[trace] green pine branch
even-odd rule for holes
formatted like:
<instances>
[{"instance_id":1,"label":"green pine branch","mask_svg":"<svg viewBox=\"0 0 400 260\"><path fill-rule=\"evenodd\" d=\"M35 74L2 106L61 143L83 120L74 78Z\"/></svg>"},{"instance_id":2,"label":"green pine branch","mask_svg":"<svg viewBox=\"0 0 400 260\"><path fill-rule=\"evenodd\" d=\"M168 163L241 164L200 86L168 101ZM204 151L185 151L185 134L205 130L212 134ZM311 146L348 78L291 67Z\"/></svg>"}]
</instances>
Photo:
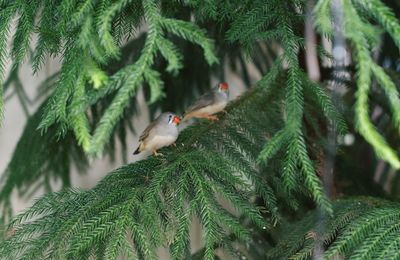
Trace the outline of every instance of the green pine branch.
<instances>
[{"instance_id":1,"label":"green pine branch","mask_svg":"<svg viewBox=\"0 0 400 260\"><path fill-rule=\"evenodd\" d=\"M355 1L343 0L342 2L344 13L343 17L344 21L344 35L350 42L354 48L353 56L356 62L357 70L357 87L355 109L355 119L357 129L360 133L372 146L378 156L389 163L396 169L400 167L400 161L395 150L389 146L387 142L372 123L369 117L369 105L368 96L372 82L372 76L375 76L377 81L388 95L389 104L393 112L393 120L396 127L398 123L398 114L400 110L400 105L398 97L399 93L395 87L393 82L372 58L372 53L371 48L377 41L377 35L375 27L360 17L358 7L368 11L382 26L384 29L388 31L396 42L400 36L397 32L398 23L389 8L385 7L379 0L375 0L365 4L364 1ZM331 35L332 31L331 25L328 21L331 16L328 12L330 1L321 0L317 5L315 10L316 24L321 33Z\"/></svg>"},{"instance_id":2,"label":"green pine branch","mask_svg":"<svg viewBox=\"0 0 400 260\"><path fill-rule=\"evenodd\" d=\"M149 85L151 94L150 104L164 97L163 83L160 73L153 68L155 55L160 52L169 64L167 71L176 74L182 67L182 57L174 43L168 40L164 34L169 33L175 34L202 47L204 51L204 56L209 65L218 63L213 48L213 42L207 38L206 33L193 23L162 16L159 1L144 1L140 3L130 0L122 0L113 2L88 0L80 2L63 0L56 7L52 0L37 1L28 4L23 1L6 1L2 3L0 30L0 80L4 73L4 65L7 54L6 42L9 33L8 29L13 17L18 14L18 20L10 52L14 66L18 66L27 56L32 35L38 31L38 39L33 54L32 67L35 73L40 70L47 55L62 56L62 64L59 81L48 105L44 112L42 121L39 128L44 132L55 123L59 128L59 135L62 136L72 129L76 135L77 140L87 153L101 154L109 141L114 128L120 120L131 99L142 84ZM140 57L136 62L116 73L110 78L123 77L118 85L108 83L108 76L103 69L113 60L120 58L121 44L126 38L131 36L133 31L139 29L143 19L148 26L147 38ZM105 96L116 90L117 94L97 127L92 130L85 115L90 105L85 101L91 97L86 97L89 85L96 89L105 88L100 94ZM4 111L1 105L0 112Z\"/></svg>"},{"instance_id":3,"label":"green pine branch","mask_svg":"<svg viewBox=\"0 0 400 260\"><path fill-rule=\"evenodd\" d=\"M60 192L47 194L13 221L7 231L11 235L0 246L0 255L4 258L113 258L123 255L132 258L155 259L158 246L168 247L174 260L190 255L189 227L193 218L197 216L203 228L204 248L198 253L208 260L214 258L215 249L220 247L234 253L233 241L246 242L254 239L248 223L258 231L272 228L282 221L280 209L299 209L303 199L309 198L328 215L324 222L329 228L323 233L314 232L313 223L320 220L316 213L309 214L294 228L288 224L290 236L268 254L272 257L310 258L316 244L323 242L329 256L341 255L362 259L398 257L398 211L392 204L369 200L365 202L352 201L331 203L325 195L313 160L320 147L313 147L323 144L326 131L320 124L324 120L341 135L347 132L346 123L322 85L310 81L300 64L299 51L305 46L299 29L304 24L305 2L301 0L285 1L256 0L238 4L209 1L205 2L168 3L151 0L93 0L73 1L35 0L28 3L22 1L0 1L0 81L4 75L6 58L13 57L14 74L28 54L33 34L37 33L38 39L32 57L33 72L40 71L48 55L62 57L62 66L55 86L43 91L49 98L29 120L12 159L1 181L0 205L7 216L11 214L10 195L14 189L29 196L41 186L51 191L50 181L60 178L65 186L69 186L69 171L72 163L83 169L87 167L87 155L115 154L115 139L119 138L126 151L125 135L135 110L135 94L142 85L150 106L171 108L160 101L165 96L186 106L181 97L193 91L192 85L205 85L216 70L223 79L223 70L209 67L219 62L241 72L246 83L250 79L244 58L246 54L263 76L254 89L230 105L227 114L216 124L200 123L181 132L177 148L163 148L164 156L126 165L112 172L94 188L87 191L66 189ZM387 111L396 130L400 125L400 103L398 90L393 80L372 58L372 49L379 41L378 33L388 32L398 46L400 28L393 12L379 0L344 0L344 36L351 45L356 74L355 113L356 129L374 149L377 155L396 168L400 167L397 153L371 122L369 109L371 86L375 79L386 95ZM319 0L314 11L315 24L320 33L329 38L333 36L331 0ZM10 50L6 47L10 23L16 17L16 29ZM147 32L131 40L145 23ZM222 206L221 201L228 203L234 210L230 211ZM3 113L3 99L0 97L0 118ZM121 47L132 45L129 54ZM199 28L198 21L207 31Z\"/></svg>"},{"instance_id":4,"label":"green pine branch","mask_svg":"<svg viewBox=\"0 0 400 260\"><path fill-rule=\"evenodd\" d=\"M14 16L14 13L16 9L16 4L10 4L6 6L3 2L0 6L2 8L2 12L0 12L0 35L3 35L0 38L0 127L3 121L4 111L4 93L3 84L7 55L7 39L9 35L10 31L9 32L10 22Z\"/></svg>"},{"instance_id":5,"label":"green pine branch","mask_svg":"<svg viewBox=\"0 0 400 260\"><path fill-rule=\"evenodd\" d=\"M276 131L278 122L277 120L279 103L276 99L275 91L266 92L259 87L229 106L228 112L217 124L204 123L190 127L182 132L178 142L178 147L163 149L161 157L151 157L146 160L124 166L107 175L96 187L88 191L74 190L66 190L56 193L50 193L37 201L33 206L15 218L9 228L16 233L2 244L0 254L5 257L22 257L26 256L58 258L66 255L72 258L87 258L94 252L101 255L117 256L128 252L147 259L155 258L155 250L159 245L170 246L171 255L177 258L188 253L189 237L187 236L192 217L197 215L203 227L205 243L205 258L210 259L214 258L214 249L227 242L223 239L231 233L241 241L250 239L249 233L238 219L237 214L250 221L259 229L271 228L279 217L276 194L280 187L269 179L280 172L257 165L258 152L265 141L265 131ZM263 211L270 212L271 216L269 224L261 215L260 208L248 201L254 196L260 196L265 202ZM223 208L220 201L221 197L235 208L234 215ZM310 187L308 177L304 175L305 191ZM270 106L263 106L267 99ZM253 112L266 110L262 114ZM277 89L278 83L271 89Z\"/></svg>"},{"instance_id":6,"label":"green pine branch","mask_svg":"<svg viewBox=\"0 0 400 260\"><path fill-rule=\"evenodd\" d=\"M288 69L286 85L285 108L285 127L265 145L259 156L259 161L261 162L270 160L279 150L286 149L285 158L282 164L282 176L285 182L285 186L288 193L293 192L300 181L298 171L302 174L308 190L310 190L313 198L322 209L331 213L330 203L322 188L320 180L316 177L314 167L307 150L302 129L303 127L304 103L304 85L312 86L312 90L319 92L313 96L319 101L319 105L327 116L331 115L335 115L335 119L339 120L342 133L346 129L344 121L331 102L329 98L325 95L320 96L317 94L323 94L319 88L309 82L303 84L305 74L299 66L297 51L301 47L293 30L294 22L289 19L281 18L277 23L280 33L280 39L284 52L282 58L288 65ZM284 7L281 7L280 14L289 12Z\"/></svg>"},{"instance_id":7,"label":"green pine branch","mask_svg":"<svg viewBox=\"0 0 400 260\"><path fill-rule=\"evenodd\" d=\"M187 22L161 17L157 6L151 1L145 1L144 6L144 11L149 27L145 44L140 57L136 63L130 66L129 76L126 78L126 82L120 87L115 97L96 128L93 135L93 139L89 148L88 152L94 154L100 154L108 140L116 123L121 117L126 106L138 87L143 83L143 79L149 84L151 92L150 104L154 102L163 96L162 88L163 86L159 73L151 69L154 61L154 57L161 43L165 42L162 29L163 28L185 39L196 43L203 47L205 57L210 65L217 61L213 53L210 41L206 39L204 32L200 31L193 25ZM171 58L170 64L175 64L172 70L177 70L180 66L180 62L175 49L169 43L163 47L161 52L167 60Z\"/></svg>"},{"instance_id":8,"label":"green pine branch","mask_svg":"<svg viewBox=\"0 0 400 260\"><path fill-rule=\"evenodd\" d=\"M324 259L330 259L333 257L343 257L351 259L382 259L395 257L399 254L395 247L399 245L400 226L399 217L400 212L398 203L370 198L349 198L339 200L333 203L333 216L323 220L319 219L320 217L316 211L310 213L297 222L289 224L277 233L278 242L277 246L270 251L268 255L270 258L279 257L284 257L292 259L303 259L312 257L314 248L318 243L322 243L326 251L324 254ZM322 220L325 227L324 231L319 230L317 224Z\"/></svg>"}]
</instances>

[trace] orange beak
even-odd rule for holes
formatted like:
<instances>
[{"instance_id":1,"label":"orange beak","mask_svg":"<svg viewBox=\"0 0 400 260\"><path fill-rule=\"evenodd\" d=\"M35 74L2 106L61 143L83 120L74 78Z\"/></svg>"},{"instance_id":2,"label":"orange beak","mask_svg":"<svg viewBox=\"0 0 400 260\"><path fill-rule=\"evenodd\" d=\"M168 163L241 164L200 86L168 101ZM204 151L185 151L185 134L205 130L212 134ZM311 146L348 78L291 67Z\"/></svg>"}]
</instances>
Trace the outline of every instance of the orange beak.
<instances>
[{"instance_id":1,"label":"orange beak","mask_svg":"<svg viewBox=\"0 0 400 260\"><path fill-rule=\"evenodd\" d=\"M173 121L173 123L176 123L177 125L181 122L181 118L177 116L174 116Z\"/></svg>"},{"instance_id":2,"label":"orange beak","mask_svg":"<svg viewBox=\"0 0 400 260\"><path fill-rule=\"evenodd\" d=\"M224 82L223 82L219 84L219 88L222 90L227 90L229 87L228 83Z\"/></svg>"}]
</instances>

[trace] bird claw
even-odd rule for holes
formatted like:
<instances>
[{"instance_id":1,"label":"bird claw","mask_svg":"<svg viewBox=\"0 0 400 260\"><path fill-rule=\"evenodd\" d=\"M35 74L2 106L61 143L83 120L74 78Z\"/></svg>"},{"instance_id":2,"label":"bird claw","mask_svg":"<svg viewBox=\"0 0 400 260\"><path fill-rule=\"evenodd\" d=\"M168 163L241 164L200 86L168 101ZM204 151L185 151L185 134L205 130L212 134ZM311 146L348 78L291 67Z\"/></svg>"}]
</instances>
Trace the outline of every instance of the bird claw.
<instances>
[{"instance_id":1,"label":"bird claw","mask_svg":"<svg viewBox=\"0 0 400 260\"><path fill-rule=\"evenodd\" d=\"M315 231L311 230L306 234L306 237L304 238L309 239L313 239L315 240L317 236L317 233Z\"/></svg>"},{"instance_id":2,"label":"bird claw","mask_svg":"<svg viewBox=\"0 0 400 260\"><path fill-rule=\"evenodd\" d=\"M174 142L173 144L172 142L172 146L177 147L176 143Z\"/></svg>"},{"instance_id":3,"label":"bird claw","mask_svg":"<svg viewBox=\"0 0 400 260\"><path fill-rule=\"evenodd\" d=\"M163 154L161 153L159 153L155 150L153 150L153 155L156 156L163 156Z\"/></svg>"},{"instance_id":4,"label":"bird claw","mask_svg":"<svg viewBox=\"0 0 400 260\"><path fill-rule=\"evenodd\" d=\"M211 121L217 121L220 119L216 116L210 115L205 118Z\"/></svg>"}]
</instances>

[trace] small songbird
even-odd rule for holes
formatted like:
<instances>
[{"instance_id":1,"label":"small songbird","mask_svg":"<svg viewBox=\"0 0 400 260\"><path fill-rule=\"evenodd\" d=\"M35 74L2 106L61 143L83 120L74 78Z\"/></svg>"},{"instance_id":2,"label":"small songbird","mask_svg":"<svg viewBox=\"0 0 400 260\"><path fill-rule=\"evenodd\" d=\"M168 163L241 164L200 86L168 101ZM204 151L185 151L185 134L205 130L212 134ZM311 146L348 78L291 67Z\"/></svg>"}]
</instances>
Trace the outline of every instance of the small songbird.
<instances>
[{"instance_id":1,"label":"small songbird","mask_svg":"<svg viewBox=\"0 0 400 260\"><path fill-rule=\"evenodd\" d=\"M218 84L217 88L203 95L192 105L187 109L184 115L184 120L192 118L204 118L213 121L218 120L218 117L213 114L223 111L227 104L229 99L228 94L229 84L224 82Z\"/></svg>"},{"instance_id":2,"label":"small songbird","mask_svg":"<svg viewBox=\"0 0 400 260\"><path fill-rule=\"evenodd\" d=\"M138 154L144 150L151 151L155 155L161 155L156 151L160 148L174 144L179 135L178 126L181 120L181 118L170 112L163 113L156 119L144 130L139 139L140 145L133 154Z\"/></svg>"}]
</instances>

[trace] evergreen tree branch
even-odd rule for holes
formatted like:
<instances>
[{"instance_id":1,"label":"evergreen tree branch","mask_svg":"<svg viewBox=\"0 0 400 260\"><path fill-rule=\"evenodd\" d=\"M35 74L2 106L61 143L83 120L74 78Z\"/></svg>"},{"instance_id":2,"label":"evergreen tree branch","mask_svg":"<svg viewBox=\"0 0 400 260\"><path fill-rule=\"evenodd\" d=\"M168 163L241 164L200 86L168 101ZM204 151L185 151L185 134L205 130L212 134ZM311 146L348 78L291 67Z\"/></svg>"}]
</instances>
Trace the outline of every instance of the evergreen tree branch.
<instances>
[{"instance_id":1,"label":"evergreen tree branch","mask_svg":"<svg viewBox=\"0 0 400 260\"><path fill-rule=\"evenodd\" d=\"M398 219L398 203L393 203L388 201L369 198L349 198L339 200L333 203L334 216L328 218L324 221L325 229L322 233L318 233L317 227L315 223L318 216L316 211L312 212L304 217L299 222L291 224L283 228L278 235L279 241L276 247L268 253L269 257L284 257L292 259L304 259L304 256L313 256L313 249L317 243L322 242L327 249L323 259L328 259L339 256L354 259L381 259L384 257L393 256L395 252L394 247L389 246L397 244L394 237L399 236L400 229Z\"/></svg>"},{"instance_id":2,"label":"evergreen tree branch","mask_svg":"<svg viewBox=\"0 0 400 260\"><path fill-rule=\"evenodd\" d=\"M19 65L27 54L28 52L31 34L33 33L34 28L34 24L37 10L41 7L40 3L37 1L31 1L30 6L24 1L16 1L20 12L20 16L18 22L16 31L14 36L11 53L11 57L13 58L13 62L14 66Z\"/></svg>"},{"instance_id":3,"label":"evergreen tree branch","mask_svg":"<svg viewBox=\"0 0 400 260\"><path fill-rule=\"evenodd\" d=\"M339 135L344 135L348 132L348 128L345 120L341 114L332 102L331 98L329 96L326 92L321 86L310 80L304 75L303 79L306 83L305 84L306 91L311 94L311 98L317 102L325 117L332 122L332 126L335 128Z\"/></svg>"},{"instance_id":4,"label":"evergreen tree branch","mask_svg":"<svg viewBox=\"0 0 400 260\"><path fill-rule=\"evenodd\" d=\"M162 42L163 34L162 27L166 28L170 32L174 33L183 38L198 44L203 47L206 59L210 65L217 61L213 52L211 42L205 37L204 33L195 26L186 22L168 18L163 18L159 16L159 10L153 1L144 1L144 8L145 16L149 24L149 29L146 41L139 60L133 65L129 67L133 70L128 72L131 74L126 78L126 82L120 87L112 103L103 116L95 130L89 150L90 154L100 154L103 150L115 125L123 114L124 109L140 84L145 80L149 84L151 91L150 103L154 102L163 96L162 87L163 85L159 73L151 69L154 61L154 57L158 49L160 38ZM166 56L173 58L170 64L176 64L176 55L173 51ZM168 51L172 51L170 45ZM165 54L165 50L160 52Z\"/></svg>"},{"instance_id":5,"label":"evergreen tree branch","mask_svg":"<svg viewBox=\"0 0 400 260\"><path fill-rule=\"evenodd\" d=\"M371 66L371 70L380 86L383 88L388 98L393 115L393 123L398 129L400 126L400 104L399 93L396 86L392 80L385 72L382 68L374 63L372 63Z\"/></svg>"},{"instance_id":6,"label":"evergreen tree branch","mask_svg":"<svg viewBox=\"0 0 400 260\"><path fill-rule=\"evenodd\" d=\"M304 72L300 69L297 54L299 48L299 44L294 33L292 21L286 18L281 18L277 23L281 31L280 35L284 51L283 60L287 62L288 67L286 87L285 104L285 111L286 123L284 129L278 132L265 147L258 158L259 161L268 160L272 156L286 144L287 148L283 165L283 176L285 183L286 191L289 193L293 191L301 180L296 175L297 169L302 173L305 183L313 198L322 209L329 213L332 212L329 201L323 191L320 180L316 177L314 168L308 154L302 130L304 110L304 84L301 79L304 78ZM324 103L321 104L323 111L327 111L326 104L330 104L329 111L334 111L333 106L328 101L329 99L325 96ZM281 13L287 12L284 7L280 8Z\"/></svg>"},{"instance_id":7,"label":"evergreen tree branch","mask_svg":"<svg viewBox=\"0 0 400 260\"><path fill-rule=\"evenodd\" d=\"M351 2L353 2L357 8L359 6L364 10L370 14L391 36L395 43L400 49L400 25L398 20L389 7L385 5L379 0L364 1L360 0L355 0Z\"/></svg>"},{"instance_id":8,"label":"evergreen tree branch","mask_svg":"<svg viewBox=\"0 0 400 260\"><path fill-rule=\"evenodd\" d=\"M82 105L84 99L85 93L85 89L84 78L82 75L78 80L75 88L75 92L73 94L70 108L75 111L68 113L70 117L69 121L72 123L72 127L78 143L83 149L86 153L88 151L91 139L89 124L89 122L83 110Z\"/></svg>"},{"instance_id":9,"label":"evergreen tree branch","mask_svg":"<svg viewBox=\"0 0 400 260\"><path fill-rule=\"evenodd\" d=\"M8 34L8 27L11 22L12 17L18 14L19 19L11 50L15 66L22 62L27 53L32 34L37 31L40 35L33 55L33 69L36 73L44 62L46 55L60 55L62 59L61 75L56 89L45 111L39 128L44 132L54 124L59 125L59 136L65 135L68 130L74 129L78 143L84 146L84 150L94 154L100 154L109 140L114 128L119 121L139 86L143 83L149 84L151 95L149 103L153 103L164 96L163 84L160 74L153 68L155 55L159 50L169 64L167 71L176 74L181 67L182 56L177 50L176 46L165 37L164 31L170 32L201 46L204 51L204 56L210 65L217 62L213 47L213 42L207 38L205 32L192 23L162 16L161 9L157 1L149 0L142 3L130 0L121 0L116 2L87 0L83 1L61 1L59 5L55 8L51 0L43 1L36 0L28 4L23 1L6 2L2 3L0 30L0 75L4 73L4 64L6 56L6 42ZM133 30L138 28L143 17L149 27L148 37L140 58L133 64L124 68L120 73L115 73L116 77L123 76L119 80L118 85L108 84L107 75L103 70L112 58L118 58L123 37L131 35ZM117 94L94 132L93 140L90 135L92 131L83 115L90 105L85 102L87 93L82 91L76 83L83 81L84 86L88 82L96 89L102 87L106 89L99 94L104 97L117 90ZM74 113L76 107L80 107L81 114L78 118ZM84 94L82 98L75 98L78 93Z\"/></svg>"},{"instance_id":10,"label":"evergreen tree branch","mask_svg":"<svg viewBox=\"0 0 400 260\"><path fill-rule=\"evenodd\" d=\"M3 221L11 214L10 195L14 189L28 197L41 186L51 191L50 181L62 179L63 186L69 186L71 164L83 169L88 166L86 155L115 154L115 137L119 137L125 151L127 146L124 138L135 110L137 90L142 86L152 110L181 110L186 106L181 97L204 91L211 76L225 77L223 69L210 66L219 62L242 74L245 82L251 84L245 55L263 76L254 89L230 105L227 114L218 116L221 120L212 124L201 122L183 131L180 135L177 148L163 148L164 156L126 165L110 173L94 188L86 191L69 189L46 195L14 220L8 229L9 237L0 244L0 258L12 259L39 258L103 259L124 256L129 258L154 259L159 246L168 247L173 259L190 258L189 228L193 218L198 218L203 226L204 247L195 256L213 260L217 247L238 254L234 243L246 244L246 251L250 251L258 241L256 236L268 232L281 222L289 235L284 245L280 244L268 254L272 258L310 258L316 245L324 244L330 256L341 255L358 259L397 257L399 224L397 205L370 199L330 202L323 191L315 160L319 160L319 146L324 145L325 120L329 121L339 134L345 134L347 129L345 121L322 86L310 81L303 70L301 50L305 41L301 36L306 4L303 0L264 0L246 1L241 4L216 1L179 3L151 0L71 0L0 1L0 86L6 58L13 57L13 78L28 52L32 35L37 32L38 38L33 54L32 67L35 72L39 71L49 55L61 57L62 65L55 89L47 88L41 93L50 97L30 119L12 159L1 179L0 206L4 213ZM399 26L394 13L380 1L344 0L345 37L353 48L353 59L356 69L355 115L356 129L374 149L378 156L397 168L400 164L396 151L388 145L394 139L385 129L385 137L378 132L380 125L391 116L396 130L400 126L400 103L395 82L372 57L372 50L379 42L378 33L387 32L399 46ZM314 10L315 24L320 33L329 38L333 35L331 0L319 0ZM304 208L303 199L313 202L329 216L321 221L317 213L308 214L295 229L282 216L288 216L288 209ZM374 127L369 114L372 78L385 93L383 114ZM10 24L16 16L16 31L9 51L6 47ZM129 41L144 23L148 31ZM317 221L327 227L321 234L314 230ZM23 99L20 85L16 84L14 91ZM264 251L274 246L269 238ZM3 101L0 97L0 118L3 111ZM218 60L211 37L217 44ZM43 137L36 129L39 124ZM168 102L162 100L167 95Z\"/></svg>"},{"instance_id":11,"label":"evergreen tree branch","mask_svg":"<svg viewBox=\"0 0 400 260\"><path fill-rule=\"evenodd\" d=\"M101 15L101 19L98 25L98 29L100 36L100 42L105 49L108 54L112 56L118 56L119 52L119 48L116 44L115 40L111 33L112 22L117 13L121 12L123 8L127 6L132 0L119 0L114 3Z\"/></svg>"},{"instance_id":12,"label":"evergreen tree branch","mask_svg":"<svg viewBox=\"0 0 400 260\"><path fill-rule=\"evenodd\" d=\"M236 154L236 145L225 148L220 144L227 142L226 135L236 135L238 125L251 125L256 127L248 128L243 133L250 132L250 135L239 135L244 141L253 136L257 139L265 140L264 131L276 129L275 113L261 113L258 121L241 116L256 108L263 109L276 109L279 104L273 94L267 94L259 89L251 92L229 106L227 115L216 124L202 124L188 128L181 133L177 148L164 149L165 158L151 157L146 160L124 166L105 177L96 187L89 191L67 190L46 195L25 212L15 218L10 227L16 232L2 244L0 252L2 257L21 257L28 256L58 258L66 254L72 258L88 258L91 252L104 248L105 253L113 256L130 249L131 240L126 240L126 234L132 238L134 250L139 257L154 259L155 249L161 245L167 245L169 241L174 241L170 248L172 255L182 257L181 252L187 253L189 220L194 215L199 217L204 227L206 244L205 257L211 260L214 256L214 250L220 243L221 237L231 232L241 239L249 239L248 233L235 217L225 212L217 198L221 196L235 207L238 212L261 229L270 225L260 214L260 209L248 201L250 197L259 194L259 189L250 188L255 184L246 182L246 175L255 182L259 181L260 172L256 169L248 171L245 162L249 156L254 163L258 154L250 149ZM232 164L226 154L236 158L236 165ZM265 100L270 101L270 106L264 107ZM268 185L274 185L262 177ZM267 208L271 212L275 212L275 208ZM164 234L164 229L173 231ZM231 170L231 166L242 171ZM273 192L266 196L274 196ZM219 153L220 148L225 153Z\"/></svg>"},{"instance_id":13,"label":"evergreen tree branch","mask_svg":"<svg viewBox=\"0 0 400 260\"><path fill-rule=\"evenodd\" d=\"M0 12L0 35L3 35L0 38L0 127L3 121L4 113L4 94L3 83L5 70L5 66L7 57L7 38L9 34L9 24L13 17L14 17L14 13L17 8L16 3L2 3L0 6L2 8L2 12Z\"/></svg>"},{"instance_id":14,"label":"evergreen tree branch","mask_svg":"<svg viewBox=\"0 0 400 260\"><path fill-rule=\"evenodd\" d=\"M356 112L356 121L357 129L374 148L378 156L387 161L396 169L400 168L400 161L395 151L389 147L384 139L377 131L369 119L368 110L368 94L371 83L371 61L370 54L368 50L368 45L361 29L360 28L360 24L362 23L350 1L344 1L344 16L346 21L345 26L345 31L346 37L348 37L354 46L355 50L355 57L358 63L357 80L358 89L356 93L357 100L355 106ZM378 74L379 78L382 83L388 83L382 81L382 75ZM390 89L389 85L386 89Z\"/></svg>"}]
</instances>

